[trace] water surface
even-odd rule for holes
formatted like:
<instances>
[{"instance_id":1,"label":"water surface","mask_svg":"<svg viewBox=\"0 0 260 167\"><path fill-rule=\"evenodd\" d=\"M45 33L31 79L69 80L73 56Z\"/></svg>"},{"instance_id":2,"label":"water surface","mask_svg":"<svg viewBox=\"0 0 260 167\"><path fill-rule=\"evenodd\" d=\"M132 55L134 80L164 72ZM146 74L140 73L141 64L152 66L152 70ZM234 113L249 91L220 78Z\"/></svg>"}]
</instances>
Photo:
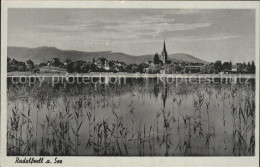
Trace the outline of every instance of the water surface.
<instances>
[{"instance_id":1,"label":"water surface","mask_svg":"<svg viewBox=\"0 0 260 167\"><path fill-rule=\"evenodd\" d=\"M8 78L8 144L8 155L105 155L128 156L219 156L254 155L255 105L255 90L254 79L245 84L228 84L188 83L176 84L176 82L165 83L155 78L127 78L125 82L105 83L97 84L61 83L53 85L47 80L39 87L38 82L30 86L23 84L14 84Z\"/></svg>"}]
</instances>

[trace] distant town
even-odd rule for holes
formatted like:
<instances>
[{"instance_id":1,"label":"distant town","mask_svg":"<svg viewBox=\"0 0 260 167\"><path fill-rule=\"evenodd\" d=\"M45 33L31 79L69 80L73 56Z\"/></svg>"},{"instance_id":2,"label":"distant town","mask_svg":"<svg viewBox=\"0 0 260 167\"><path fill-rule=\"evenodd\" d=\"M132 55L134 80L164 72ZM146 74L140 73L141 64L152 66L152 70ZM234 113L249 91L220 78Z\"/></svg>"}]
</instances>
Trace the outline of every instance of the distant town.
<instances>
[{"instance_id":1,"label":"distant town","mask_svg":"<svg viewBox=\"0 0 260 167\"><path fill-rule=\"evenodd\" d=\"M165 40L163 44L163 49L161 54L155 53L153 60L142 62L139 64L126 64L125 62L116 60L108 60L104 57L98 57L95 59L94 57L92 61L88 61L79 60L74 62L67 58L63 63L59 58L54 58L48 62L44 62L37 64L30 60L25 61L27 62L18 61L9 57L7 59L7 72L20 72L43 73L60 73L64 72L73 73L81 73L102 72L106 72L117 73L121 72L126 73L139 73L156 74L160 73L171 74L190 74L194 73L203 74L216 74L220 73L229 74L255 74L255 65L254 61L237 63L233 64L231 61L227 62L223 62L219 60L210 63L194 62L190 62L176 61L168 60L168 54L166 49L166 45Z\"/></svg>"}]
</instances>

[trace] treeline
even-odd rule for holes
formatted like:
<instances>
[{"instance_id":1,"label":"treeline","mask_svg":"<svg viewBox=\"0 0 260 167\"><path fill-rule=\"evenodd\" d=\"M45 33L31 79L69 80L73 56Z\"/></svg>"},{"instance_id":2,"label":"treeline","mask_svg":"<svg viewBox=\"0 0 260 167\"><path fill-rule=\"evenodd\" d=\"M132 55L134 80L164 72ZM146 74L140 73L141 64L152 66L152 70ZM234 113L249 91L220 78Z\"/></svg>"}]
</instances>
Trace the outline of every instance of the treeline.
<instances>
[{"instance_id":1,"label":"treeline","mask_svg":"<svg viewBox=\"0 0 260 167\"><path fill-rule=\"evenodd\" d=\"M135 64L127 64L121 61L122 62L111 60L106 60L102 61L104 59L100 58L101 60L101 61L95 62L89 62L81 61L83 60L68 63L67 67L66 68L68 73L80 73L99 72L115 72L113 73L120 72L134 73L138 72L143 73L144 70L142 69L149 67L149 65L145 63ZM107 65L104 64L108 63L107 64Z\"/></svg>"},{"instance_id":2,"label":"treeline","mask_svg":"<svg viewBox=\"0 0 260 167\"><path fill-rule=\"evenodd\" d=\"M237 63L233 65L232 66L232 62L226 62L222 63L221 61L216 61L216 62L204 65L201 69L200 71L202 71L199 73L210 74L223 72L230 73L255 73L255 65L254 61L246 63L245 62L241 63Z\"/></svg>"},{"instance_id":3,"label":"treeline","mask_svg":"<svg viewBox=\"0 0 260 167\"><path fill-rule=\"evenodd\" d=\"M16 59L12 59L8 57L7 58L7 72L18 71L29 71L33 69L34 67L34 63L30 60L28 60L29 63L33 63L32 64L27 66L25 62L14 60Z\"/></svg>"}]
</instances>

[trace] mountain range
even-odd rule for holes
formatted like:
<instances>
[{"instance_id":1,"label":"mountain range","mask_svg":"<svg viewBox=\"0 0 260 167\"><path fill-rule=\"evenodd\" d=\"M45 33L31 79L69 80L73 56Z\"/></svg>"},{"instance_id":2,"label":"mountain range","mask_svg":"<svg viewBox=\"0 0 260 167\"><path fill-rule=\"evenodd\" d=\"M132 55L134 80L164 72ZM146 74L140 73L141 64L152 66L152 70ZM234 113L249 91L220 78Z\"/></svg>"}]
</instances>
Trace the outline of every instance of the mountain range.
<instances>
[{"instance_id":1,"label":"mountain range","mask_svg":"<svg viewBox=\"0 0 260 167\"><path fill-rule=\"evenodd\" d=\"M92 58L98 59L99 57L103 57L107 59L108 60L116 60L126 62L124 63L129 64L135 63L137 64L148 61L153 61L154 55L154 54L143 55L137 56L130 55L123 53L119 52L105 51L94 52L90 52L71 50L61 50L57 48L53 47L46 47L46 46L34 48L22 47L8 46L7 53L8 57L13 58L19 61L23 61L24 62L30 59L31 60L36 63L48 62L54 58L59 58L61 62L62 61L69 59L73 61L81 60L86 61L91 61L94 59ZM188 54L182 53L176 53L174 54L169 54L168 56L168 60L182 62L193 62L208 63L207 61L200 59Z\"/></svg>"}]
</instances>

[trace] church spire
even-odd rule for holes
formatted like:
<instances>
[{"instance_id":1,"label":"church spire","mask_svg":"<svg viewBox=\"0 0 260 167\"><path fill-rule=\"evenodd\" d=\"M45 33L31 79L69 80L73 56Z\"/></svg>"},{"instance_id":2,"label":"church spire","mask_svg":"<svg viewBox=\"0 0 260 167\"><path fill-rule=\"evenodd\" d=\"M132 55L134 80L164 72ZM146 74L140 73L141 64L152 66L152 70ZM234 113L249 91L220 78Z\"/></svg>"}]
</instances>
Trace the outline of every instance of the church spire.
<instances>
[{"instance_id":1,"label":"church spire","mask_svg":"<svg viewBox=\"0 0 260 167\"><path fill-rule=\"evenodd\" d=\"M164 44L163 51L167 52L166 51L166 49L165 38L164 40Z\"/></svg>"},{"instance_id":2,"label":"church spire","mask_svg":"<svg viewBox=\"0 0 260 167\"><path fill-rule=\"evenodd\" d=\"M166 47L165 40L164 38L164 42L163 49L161 59L164 65L165 64L167 63L167 54Z\"/></svg>"}]
</instances>

